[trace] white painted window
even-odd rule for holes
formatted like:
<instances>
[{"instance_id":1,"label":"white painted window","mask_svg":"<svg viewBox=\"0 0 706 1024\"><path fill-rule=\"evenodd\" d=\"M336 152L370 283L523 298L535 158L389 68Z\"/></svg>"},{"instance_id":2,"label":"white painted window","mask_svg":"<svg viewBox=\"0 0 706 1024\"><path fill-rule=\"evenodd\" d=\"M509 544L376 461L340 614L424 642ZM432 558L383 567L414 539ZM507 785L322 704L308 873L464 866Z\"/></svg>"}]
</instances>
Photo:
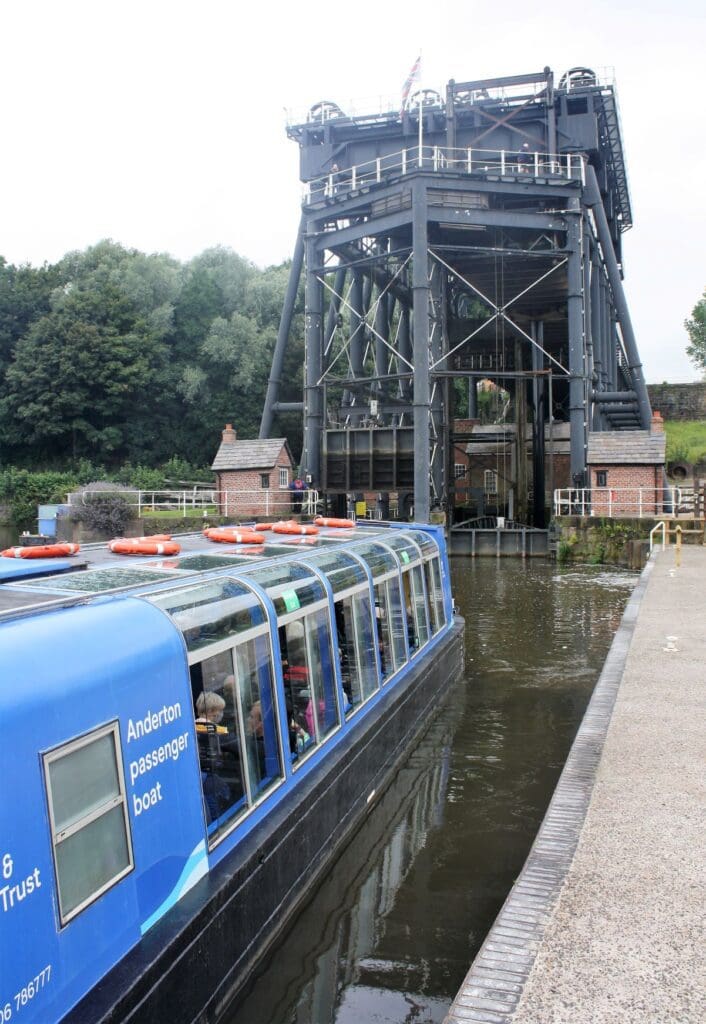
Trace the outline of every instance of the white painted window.
<instances>
[{"instance_id":1,"label":"white painted window","mask_svg":"<svg viewBox=\"0 0 706 1024\"><path fill-rule=\"evenodd\" d=\"M287 488L289 484L289 470L286 468L279 468L279 488Z\"/></svg>"},{"instance_id":2,"label":"white painted window","mask_svg":"<svg viewBox=\"0 0 706 1024\"><path fill-rule=\"evenodd\" d=\"M464 464L454 463L454 479L465 477L466 473L466 467Z\"/></svg>"},{"instance_id":3,"label":"white painted window","mask_svg":"<svg viewBox=\"0 0 706 1024\"><path fill-rule=\"evenodd\" d=\"M58 888L60 918L63 926L131 870L133 863L118 725L112 723L44 755L44 765L51 826L52 843Z\"/></svg>"},{"instance_id":4,"label":"white painted window","mask_svg":"<svg viewBox=\"0 0 706 1024\"><path fill-rule=\"evenodd\" d=\"M484 490L485 494L497 494L498 480L498 475L496 471L492 470L484 470Z\"/></svg>"}]
</instances>

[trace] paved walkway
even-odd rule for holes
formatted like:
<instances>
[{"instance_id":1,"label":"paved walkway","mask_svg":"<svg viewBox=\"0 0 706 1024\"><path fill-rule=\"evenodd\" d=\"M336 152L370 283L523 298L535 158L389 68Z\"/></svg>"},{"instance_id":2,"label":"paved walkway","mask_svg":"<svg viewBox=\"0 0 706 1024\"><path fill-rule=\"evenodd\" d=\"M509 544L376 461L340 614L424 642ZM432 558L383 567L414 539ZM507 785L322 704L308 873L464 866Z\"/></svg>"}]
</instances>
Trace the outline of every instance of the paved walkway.
<instances>
[{"instance_id":1,"label":"paved walkway","mask_svg":"<svg viewBox=\"0 0 706 1024\"><path fill-rule=\"evenodd\" d=\"M678 568L674 547L656 556L645 570L629 604L546 817L525 866L449 1011L447 1023L474 1021L492 1024L702 1024L706 1019L706 792L704 780L706 757L706 547L684 547Z\"/></svg>"}]
</instances>

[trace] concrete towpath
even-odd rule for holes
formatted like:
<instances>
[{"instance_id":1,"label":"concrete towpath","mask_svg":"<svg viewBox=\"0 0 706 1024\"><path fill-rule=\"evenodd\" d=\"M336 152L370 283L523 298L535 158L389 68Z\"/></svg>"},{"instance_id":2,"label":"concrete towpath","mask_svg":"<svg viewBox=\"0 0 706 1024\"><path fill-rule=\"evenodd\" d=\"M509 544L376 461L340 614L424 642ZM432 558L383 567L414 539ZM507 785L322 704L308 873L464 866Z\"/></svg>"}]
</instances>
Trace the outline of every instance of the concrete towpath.
<instances>
[{"instance_id":1,"label":"concrete towpath","mask_svg":"<svg viewBox=\"0 0 706 1024\"><path fill-rule=\"evenodd\" d=\"M490 1024L702 1024L706 1019L706 786L706 547L683 547L679 566L674 547L655 556L646 568L629 603L549 809L522 872L479 953L446 1018L447 1024L473 1021Z\"/></svg>"}]
</instances>

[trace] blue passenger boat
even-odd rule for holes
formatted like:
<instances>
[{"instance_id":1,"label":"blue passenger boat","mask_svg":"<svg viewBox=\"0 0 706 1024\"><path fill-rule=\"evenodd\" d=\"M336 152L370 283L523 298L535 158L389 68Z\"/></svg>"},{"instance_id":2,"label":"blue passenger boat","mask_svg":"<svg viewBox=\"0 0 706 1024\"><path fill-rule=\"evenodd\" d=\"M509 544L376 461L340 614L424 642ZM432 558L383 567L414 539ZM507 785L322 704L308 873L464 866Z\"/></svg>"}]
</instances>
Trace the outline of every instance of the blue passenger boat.
<instances>
[{"instance_id":1,"label":"blue passenger boat","mask_svg":"<svg viewBox=\"0 0 706 1024\"><path fill-rule=\"evenodd\" d=\"M275 544L210 547L201 535L186 536L179 556L128 562L96 547L83 570L19 580L0 587L0 1022L215 1021L373 802L447 684L462 668L462 622L454 616L443 532L435 526L371 524L348 529L322 528L316 537L278 536Z\"/></svg>"}]
</instances>

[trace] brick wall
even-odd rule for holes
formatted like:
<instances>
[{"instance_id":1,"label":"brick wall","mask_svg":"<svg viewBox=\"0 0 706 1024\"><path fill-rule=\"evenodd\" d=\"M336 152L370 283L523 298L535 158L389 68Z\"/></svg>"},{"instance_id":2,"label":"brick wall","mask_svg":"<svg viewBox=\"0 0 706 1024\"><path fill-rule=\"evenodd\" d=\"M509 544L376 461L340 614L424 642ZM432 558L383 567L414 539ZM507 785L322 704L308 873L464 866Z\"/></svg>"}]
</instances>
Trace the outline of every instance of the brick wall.
<instances>
[{"instance_id":1,"label":"brick wall","mask_svg":"<svg viewBox=\"0 0 706 1024\"><path fill-rule=\"evenodd\" d=\"M591 514L595 516L622 515L630 516L662 514L663 509L662 476L661 467L653 465L590 465L591 499ZM598 486L598 475L601 471L606 474L606 486Z\"/></svg>"},{"instance_id":2,"label":"brick wall","mask_svg":"<svg viewBox=\"0 0 706 1024\"><path fill-rule=\"evenodd\" d=\"M269 468L221 471L217 473L217 488L220 493L220 511L222 515L282 518L289 516L292 511L292 494L287 487L279 488L279 468L288 470L288 485L293 480L293 473L291 461L285 449L283 448L274 467ZM262 488L261 476L264 474L269 476L269 488Z\"/></svg>"}]
</instances>

